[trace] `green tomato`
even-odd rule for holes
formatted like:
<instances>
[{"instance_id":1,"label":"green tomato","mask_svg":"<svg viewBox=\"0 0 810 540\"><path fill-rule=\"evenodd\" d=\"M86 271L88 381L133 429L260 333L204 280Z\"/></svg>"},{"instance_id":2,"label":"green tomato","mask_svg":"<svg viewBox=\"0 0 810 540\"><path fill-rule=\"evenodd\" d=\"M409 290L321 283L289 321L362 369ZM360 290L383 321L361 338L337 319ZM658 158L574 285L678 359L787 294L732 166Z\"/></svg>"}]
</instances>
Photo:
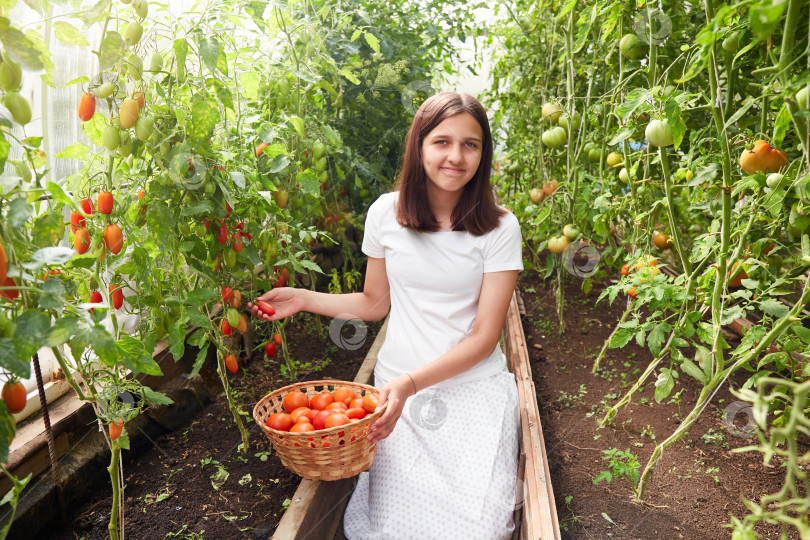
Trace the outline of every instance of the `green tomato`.
<instances>
[{"instance_id":1,"label":"green tomato","mask_svg":"<svg viewBox=\"0 0 810 540\"><path fill-rule=\"evenodd\" d=\"M124 33L124 38L128 41L133 45L139 42L143 34L143 28L139 21L132 21L126 26Z\"/></svg>"},{"instance_id":2,"label":"green tomato","mask_svg":"<svg viewBox=\"0 0 810 540\"><path fill-rule=\"evenodd\" d=\"M541 113L543 118L547 120L552 124L557 123L563 112L562 108L558 103L547 102L542 106Z\"/></svg>"},{"instance_id":3,"label":"green tomato","mask_svg":"<svg viewBox=\"0 0 810 540\"><path fill-rule=\"evenodd\" d=\"M32 113L29 104L25 98L15 91L6 92L3 103L10 112L15 122L21 125L27 125L31 120Z\"/></svg>"},{"instance_id":4,"label":"green tomato","mask_svg":"<svg viewBox=\"0 0 810 540\"><path fill-rule=\"evenodd\" d=\"M737 52L739 48L739 32L732 32L723 40L722 45L723 50L733 53Z\"/></svg>"},{"instance_id":5,"label":"green tomato","mask_svg":"<svg viewBox=\"0 0 810 540\"><path fill-rule=\"evenodd\" d=\"M315 141L312 147L313 159L317 160L321 158L324 154L326 149L324 144L320 141Z\"/></svg>"},{"instance_id":6,"label":"green tomato","mask_svg":"<svg viewBox=\"0 0 810 540\"><path fill-rule=\"evenodd\" d=\"M561 146L567 141L567 132L563 127L557 126L549 130L544 131L542 137L542 141L544 145L550 148L556 148Z\"/></svg>"},{"instance_id":7,"label":"green tomato","mask_svg":"<svg viewBox=\"0 0 810 540\"><path fill-rule=\"evenodd\" d=\"M150 71L154 73L162 71L164 62L163 58L161 54L155 51L150 58Z\"/></svg>"},{"instance_id":8,"label":"green tomato","mask_svg":"<svg viewBox=\"0 0 810 540\"><path fill-rule=\"evenodd\" d=\"M118 148L118 153L123 157L127 157L131 155L133 147L134 142L131 136L125 131L121 133L121 142Z\"/></svg>"},{"instance_id":9,"label":"green tomato","mask_svg":"<svg viewBox=\"0 0 810 540\"><path fill-rule=\"evenodd\" d=\"M148 13L148 4L146 0L133 0L133 7L137 15L142 19L146 17Z\"/></svg>"},{"instance_id":10,"label":"green tomato","mask_svg":"<svg viewBox=\"0 0 810 540\"><path fill-rule=\"evenodd\" d=\"M645 131L645 135L650 145L660 147L670 146L674 144L673 136L667 118L662 121L657 119L651 121L648 125Z\"/></svg>"},{"instance_id":11,"label":"green tomato","mask_svg":"<svg viewBox=\"0 0 810 540\"><path fill-rule=\"evenodd\" d=\"M178 229L181 234L185 236L189 235L191 231L190 226L187 222L180 222L178 225Z\"/></svg>"},{"instance_id":12,"label":"green tomato","mask_svg":"<svg viewBox=\"0 0 810 540\"><path fill-rule=\"evenodd\" d=\"M321 158L316 160L315 165L316 171L320 173L321 172L325 170L327 163L327 158L325 157L321 157Z\"/></svg>"},{"instance_id":13,"label":"green tomato","mask_svg":"<svg viewBox=\"0 0 810 540\"><path fill-rule=\"evenodd\" d=\"M580 129L581 123L581 119L580 115L576 112L574 112L570 120L568 116L564 113L558 120L558 125L567 131L571 130L576 131Z\"/></svg>"},{"instance_id":14,"label":"green tomato","mask_svg":"<svg viewBox=\"0 0 810 540\"><path fill-rule=\"evenodd\" d=\"M621 54L626 57L632 60L636 60L645 56L649 50L647 46L636 34L628 34L623 36L619 45Z\"/></svg>"},{"instance_id":15,"label":"green tomato","mask_svg":"<svg viewBox=\"0 0 810 540\"><path fill-rule=\"evenodd\" d=\"M110 82L103 84L96 88L95 94L98 98L105 99L109 98L113 94L115 90L115 85Z\"/></svg>"},{"instance_id":16,"label":"green tomato","mask_svg":"<svg viewBox=\"0 0 810 540\"><path fill-rule=\"evenodd\" d=\"M140 141L144 141L148 140L152 133L154 124L153 119L147 116L140 114L135 124L135 132L136 136Z\"/></svg>"},{"instance_id":17,"label":"green tomato","mask_svg":"<svg viewBox=\"0 0 810 540\"><path fill-rule=\"evenodd\" d=\"M204 238L208 231L203 223L198 223L195 227L195 235L200 238Z\"/></svg>"},{"instance_id":18,"label":"green tomato","mask_svg":"<svg viewBox=\"0 0 810 540\"><path fill-rule=\"evenodd\" d=\"M796 102L800 110L807 110L810 106L810 85L804 87L798 91L795 97Z\"/></svg>"},{"instance_id":19,"label":"green tomato","mask_svg":"<svg viewBox=\"0 0 810 540\"><path fill-rule=\"evenodd\" d=\"M21 88L22 76L20 65L13 62L7 57L0 65L0 89L7 91L17 91Z\"/></svg>"},{"instance_id":20,"label":"green tomato","mask_svg":"<svg viewBox=\"0 0 810 540\"><path fill-rule=\"evenodd\" d=\"M790 179L785 177L782 173L770 173L766 180L766 184L769 188L774 189L778 189L787 187L790 183Z\"/></svg>"},{"instance_id":21,"label":"green tomato","mask_svg":"<svg viewBox=\"0 0 810 540\"><path fill-rule=\"evenodd\" d=\"M108 151L113 152L119 147L120 143L120 133L119 129L112 125L107 125L104 129L102 133L102 141L103 145Z\"/></svg>"},{"instance_id":22,"label":"green tomato","mask_svg":"<svg viewBox=\"0 0 810 540\"><path fill-rule=\"evenodd\" d=\"M132 79L137 80L141 80L142 76L142 66L143 62L141 58L134 54L130 54L127 58L126 68L129 75Z\"/></svg>"},{"instance_id":23,"label":"green tomato","mask_svg":"<svg viewBox=\"0 0 810 540\"><path fill-rule=\"evenodd\" d=\"M602 153L600 148L593 147L590 151L589 150L588 157L591 162L599 162L602 158Z\"/></svg>"},{"instance_id":24,"label":"green tomato","mask_svg":"<svg viewBox=\"0 0 810 540\"><path fill-rule=\"evenodd\" d=\"M732 532L731 540L757 540L758 537L754 531L747 529L739 529Z\"/></svg>"},{"instance_id":25,"label":"green tomato","mask_svg":"<svg viewBox=\"0 0 810 540\"><path fill-rule=\"evenodd\" d=\"M563 234L569 241L573 241L579 234L578 229L574 226L570 224L566 224L563 229Z\"/></svg>"},{"instance_id":26,"label":"green tomato","mask_svg":"<svg viewBox=\"0 0 810 540\"><path fill-rule=\"evenodd\" d=\"M224 259L225 263L228 267L228 268L232 269L236 266L237 260L237 256L236 252L232 248L228 248L224 255Z\"/></svg>"}]
</instances>

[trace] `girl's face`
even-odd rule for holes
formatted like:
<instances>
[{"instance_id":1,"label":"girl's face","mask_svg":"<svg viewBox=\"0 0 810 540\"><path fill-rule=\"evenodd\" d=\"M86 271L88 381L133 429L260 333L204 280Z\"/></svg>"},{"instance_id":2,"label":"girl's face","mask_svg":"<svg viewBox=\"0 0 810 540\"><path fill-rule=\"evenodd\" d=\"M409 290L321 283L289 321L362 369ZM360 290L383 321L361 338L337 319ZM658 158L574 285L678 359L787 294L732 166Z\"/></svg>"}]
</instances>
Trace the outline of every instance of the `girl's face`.
<instances>
[{"instance_id":1,"label":"girl's face","mask_svg":"<svg viewBox=\"0 0 810 540\"><path fill-rule=\"evenodd\" d=\"M428 178L428 192L460 193L466 184L473 178L481 161L483 137L481 126L470 113L462 113L446 119L442 122L422 140L422 163Z\"/></svg>"}]
</instances>

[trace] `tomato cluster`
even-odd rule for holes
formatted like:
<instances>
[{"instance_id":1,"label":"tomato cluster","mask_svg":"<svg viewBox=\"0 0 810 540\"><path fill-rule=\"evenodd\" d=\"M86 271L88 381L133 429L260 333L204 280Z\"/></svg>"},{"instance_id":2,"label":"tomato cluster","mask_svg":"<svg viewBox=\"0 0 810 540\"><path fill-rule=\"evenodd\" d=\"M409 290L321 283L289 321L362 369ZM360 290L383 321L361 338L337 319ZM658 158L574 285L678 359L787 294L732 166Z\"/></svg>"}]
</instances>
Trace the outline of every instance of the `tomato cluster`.
<instances>
[{"instance_id":1,"label":"tomato cluster","mask_svg":"<svg viewBox=\"0 0 810 540\"><path fill-rule=\"evenodd\" d=\"M283 401L284 412L273 413L266 421L266 426L277 431L299 432L303 433L346 425L356 420L361 420L374 412L378 404L378 395L370 393L360 397L349 386L342 386L337 388L332 392L325 391L310 398L300 390L295 390L285 395Z\"/></svg>"}]
</instances>

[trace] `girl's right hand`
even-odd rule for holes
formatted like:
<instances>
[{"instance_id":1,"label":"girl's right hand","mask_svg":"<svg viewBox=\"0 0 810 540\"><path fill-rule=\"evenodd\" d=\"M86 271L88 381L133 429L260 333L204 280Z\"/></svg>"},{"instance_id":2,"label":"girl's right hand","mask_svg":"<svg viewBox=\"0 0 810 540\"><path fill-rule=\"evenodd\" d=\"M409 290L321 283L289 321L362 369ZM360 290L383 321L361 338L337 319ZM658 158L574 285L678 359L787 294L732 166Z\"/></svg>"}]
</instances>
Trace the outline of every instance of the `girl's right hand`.
<instances>
[{"instance_id":1,"label":"girl's right hand","mask_svg":"<svg viewBox=\"0 0 810 540\"><path fill-rule=\"evenodd\" d=\"M298 312L303 310L303 302L302 295L306 293L306 290L292 287L280 287L272 290L264 294L257 299L264 301L272 305L275 310L274 315L268 316L259 310L257 306L252 302L248 302L248 306L253 316L265 321L276 321L290 316Z\"/></svg>"}]
</instances>

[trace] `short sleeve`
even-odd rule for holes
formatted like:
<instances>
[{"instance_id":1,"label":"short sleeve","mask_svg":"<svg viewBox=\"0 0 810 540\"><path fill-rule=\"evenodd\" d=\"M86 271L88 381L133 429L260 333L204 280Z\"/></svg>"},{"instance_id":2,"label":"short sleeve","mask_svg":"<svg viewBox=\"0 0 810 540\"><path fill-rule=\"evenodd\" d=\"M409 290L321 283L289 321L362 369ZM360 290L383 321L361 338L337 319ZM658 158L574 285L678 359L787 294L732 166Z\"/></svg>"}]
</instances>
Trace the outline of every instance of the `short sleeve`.
<instances>
[{"instance_id":1,"label":"short sleeve","mask_svg":"<svg viewBox=\"0 0 810 540\"><path fill-rule=\"evenodd\" d=\"M366 255L373 258L384 258L384 248L380 240L381 226L381 221L384 212L383 201L385 197L383 195L374 202L369 208L365 221L363 238L361 250Z\"/></svg>"},{"instance_id":2,"label":"short sleeve","mask_svg":"<svg viewBox=\"0 0 810 540\"><path fill-rule=\"evenodd\" d=\"M485 252L483 273L513 270L523 270L522 253L522 236L519 221L511 211L501 217L499 227L490 232Z\"/></svg>"}]
</instances>

